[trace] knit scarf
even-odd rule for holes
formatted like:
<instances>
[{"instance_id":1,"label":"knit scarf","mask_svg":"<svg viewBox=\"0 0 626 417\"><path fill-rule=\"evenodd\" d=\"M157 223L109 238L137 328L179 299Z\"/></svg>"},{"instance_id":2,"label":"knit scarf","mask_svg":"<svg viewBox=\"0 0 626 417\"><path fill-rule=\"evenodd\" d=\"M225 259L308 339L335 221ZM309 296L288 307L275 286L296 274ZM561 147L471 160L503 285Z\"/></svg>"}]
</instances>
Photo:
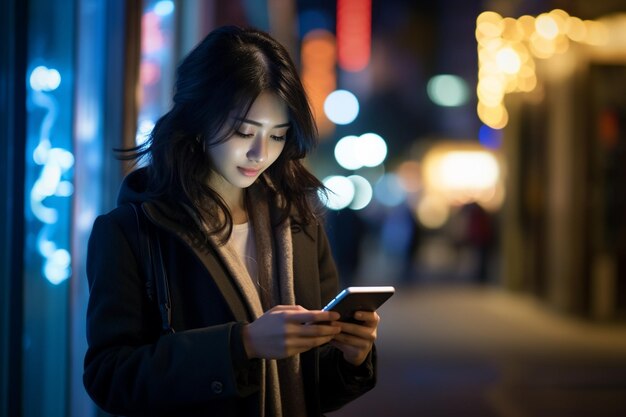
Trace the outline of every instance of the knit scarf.
<instances>
[{"instance_id":1,"label":"knit scarf","mask_svg":"<svg viewBox=\"0 0 626 417\"><path fill-rule=\"evenodd\" d=\"M293 252L290 221L288 219L275 228L271 225L277 214L270 212L267 196L261 186L251 186L247 190L249 217L253 230L256 244L259 286L259 291L234 248L227 244L220 244L218 236L210 235L212 244L223 261L237 285L255 320L273 306L280 304L285 305L295 305L293 266ZM306 409L299 354L288 358L278 360L262 359L262 366L260 408L262 417L291 417L306 416Z\"/></svg>"}]
</instances>

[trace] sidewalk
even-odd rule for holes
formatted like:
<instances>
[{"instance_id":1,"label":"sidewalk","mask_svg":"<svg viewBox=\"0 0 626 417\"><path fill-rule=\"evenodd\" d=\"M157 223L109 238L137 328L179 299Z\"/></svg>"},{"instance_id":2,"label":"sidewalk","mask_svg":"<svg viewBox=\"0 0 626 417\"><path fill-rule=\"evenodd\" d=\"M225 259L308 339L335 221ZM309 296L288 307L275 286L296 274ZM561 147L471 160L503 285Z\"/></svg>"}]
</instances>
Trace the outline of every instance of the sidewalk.
<instances>
[{"instance_id":1,"label":"sidewalk","mask_svg":"<svg viewBox=\"0 0 626 417\"><path fill-rule=\"evenodd\" d=\"M626 417L626 324L599 324L561 316L529 296L518 295L491 288L477 288L468 285L449 287L439 285L402 289L380 310L381 320L378 343L379 357L379 384L373 391L337 412L329 413L329 417L385 416L396 417L413 416L436 417Z\"/></svg>"}]
</instances>

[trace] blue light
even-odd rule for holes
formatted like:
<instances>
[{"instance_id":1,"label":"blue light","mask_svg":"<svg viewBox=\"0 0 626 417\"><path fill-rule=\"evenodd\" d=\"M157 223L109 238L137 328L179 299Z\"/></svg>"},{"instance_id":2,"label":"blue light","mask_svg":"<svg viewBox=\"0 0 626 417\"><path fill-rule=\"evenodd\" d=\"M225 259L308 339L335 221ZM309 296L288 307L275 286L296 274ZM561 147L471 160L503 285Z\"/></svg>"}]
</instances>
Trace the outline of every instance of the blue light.
<instances>
[{"instance_id":1,"label":"blue light","mask_svg":"<svg viewBox=\"0 0 626 417\"><path fill-rule=\"evenodd\" d=\"M492 128L488 126L483 124L480 128L478 134L479 142L484 146L491 149L498 149L501 147L502 139L502 130Z\"/></svg>"},{"instance_id":2,"label":"blue light","mask_svg":"<svg viewBox=\"0 0 626 417\"><path fill-rule=\"evenodd\" d=\"M164 16L170 15L174 11L175 7L174 2L169 0L164 0L160 1L154 5L154 13L158 15L163 17Z\"/></svg>"},{"instance_id":3,"label":"blue light","mask_svg":"<svg viewBox=\"0 0 626 417\"><path fill-rule=\"evenodd\" d=\"M406 198L406 193L403 188L397 175L387 173L375 184L374 193L376 200L385 206L392 207L397 206L404 202Z\"/></svg>"},{"instance_id":4,"label":"blue light","mask_svg":"<svg viewBox=\"0 0 626 417\"><path fill-rule=\"evenodd\" d=\"M139 146L146 142L149 138L152 131L155 125L154 121L147 119L143 119L145 120L140 121L138 125L135 141L136 145Z\"/></svg>"},{"instance_id":5,"label":"blue light","mask_svg":"<svg viewBox=\"0 0 626 417\"><path fill-rule=\"evenodd\" d=\"M66 249L58 249L55 242L49 239L47 235L50 233L50 229L43 228L39 234L37 246L40 253L44 256L43 273L44 277L50 282L55 285L57 285L71 276L71 255Z\"/></svg>"},{"instance_id":6,"label":"blue light","mask_svg":"<svg viewBox=\"0 0 626 417\"><path fill-rule=\"evenodd\" d=\"M46 260L44 266L44 274L47 280L53 284L57 285L67 279L71 274L71 257L68 251L63 249L56 249Z\"/></svg>"},{"instance_id":7,"label":"blue light","mask_svg":"<svg viewBox=\"0 0 626 417\"><path fill-rule=\"evenodd\" d=\"M51 237L58 233L59 210L55 206L60 207L64 204L57 201L52 207L45 203L49 197L62 198L68 198L73 195L74 187L69 178L75 162L74 155L68 150L61 147L52 147L51 135L57 119L59 108L57 100L51 93L59 88L61 81L61 75L57 70L38 65L31 73L29 80L29 84L32 90L31 98L33 104L45 111L38 130L38 141L32 153L32 161L41 167L38 177L34 181L29 193L30 201L30 208L36 219L44 224L39 231L37 241L37 248L43 259L43 276L50 282L56 285L68 279L71 274L71 256L68 250L58 248L56 242Z\"/></svg>"},{"instance_id":8,"label":"blue light","mask_svg":"<svg viewBox=\"0 0 626 417\"><path fill-rule=\"evenodd\" d=\"M68 181L60 181L56 189L56 191L54 195L60 197L69 197L73 194L74 190L74 187L72 183Z\"/></svg>"},{"instance_id":9,"label":"blue light","mask_svg":"<svg viewBox=\"0 0 626 417\"><path fill-rule=\"evenodd\" d=\"M31 88L35 91L51 91L56 90L59 86L61 82L61 77L59 72L55 69L51 69L44 66L37 66L32 72L29 80Z\"/></svg>"}]
</instances>

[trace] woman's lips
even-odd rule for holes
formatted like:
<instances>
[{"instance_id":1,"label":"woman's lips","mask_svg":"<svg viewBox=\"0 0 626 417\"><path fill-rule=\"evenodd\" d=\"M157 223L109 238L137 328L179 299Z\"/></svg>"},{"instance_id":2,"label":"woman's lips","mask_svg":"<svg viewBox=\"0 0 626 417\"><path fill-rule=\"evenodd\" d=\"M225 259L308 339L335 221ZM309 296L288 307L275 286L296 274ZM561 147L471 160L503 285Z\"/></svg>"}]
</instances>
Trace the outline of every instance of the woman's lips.
<instances>
[{"instance_id":1,"label":"woman's lips","mask_svg":"<svg viewBox=\"0 0 626 417\"><path fill-rule=\"evenodd\" d=\"M259 169L254 169L248 168L238 167L238 170L245 176L250 177L254 177L258 175L260 171Z\"/></svg>"}]
</instances>

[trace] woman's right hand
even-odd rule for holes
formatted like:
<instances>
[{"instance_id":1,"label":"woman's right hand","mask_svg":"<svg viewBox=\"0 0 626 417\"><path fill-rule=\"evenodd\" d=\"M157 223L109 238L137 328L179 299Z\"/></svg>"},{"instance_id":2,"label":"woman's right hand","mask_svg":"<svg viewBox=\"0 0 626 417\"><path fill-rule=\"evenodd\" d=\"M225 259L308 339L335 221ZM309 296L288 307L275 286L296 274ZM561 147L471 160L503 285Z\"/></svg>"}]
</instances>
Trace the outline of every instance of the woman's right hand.
<instances>
[{"instance_id":1,"label":"woman's right hand","mask_svg":"<svg viewBox=\"0 0 626 417\"><path fill-rule=\"evenodd\" d=\"M288 305L278 305L269 310L253 322L243 327L243 343L248 358L280 359L292 356L329 342L341 331L340 327L331 323L339 319L339 313L316 310L308 310L300 306Z\"/></svg>"}]
</instances>

